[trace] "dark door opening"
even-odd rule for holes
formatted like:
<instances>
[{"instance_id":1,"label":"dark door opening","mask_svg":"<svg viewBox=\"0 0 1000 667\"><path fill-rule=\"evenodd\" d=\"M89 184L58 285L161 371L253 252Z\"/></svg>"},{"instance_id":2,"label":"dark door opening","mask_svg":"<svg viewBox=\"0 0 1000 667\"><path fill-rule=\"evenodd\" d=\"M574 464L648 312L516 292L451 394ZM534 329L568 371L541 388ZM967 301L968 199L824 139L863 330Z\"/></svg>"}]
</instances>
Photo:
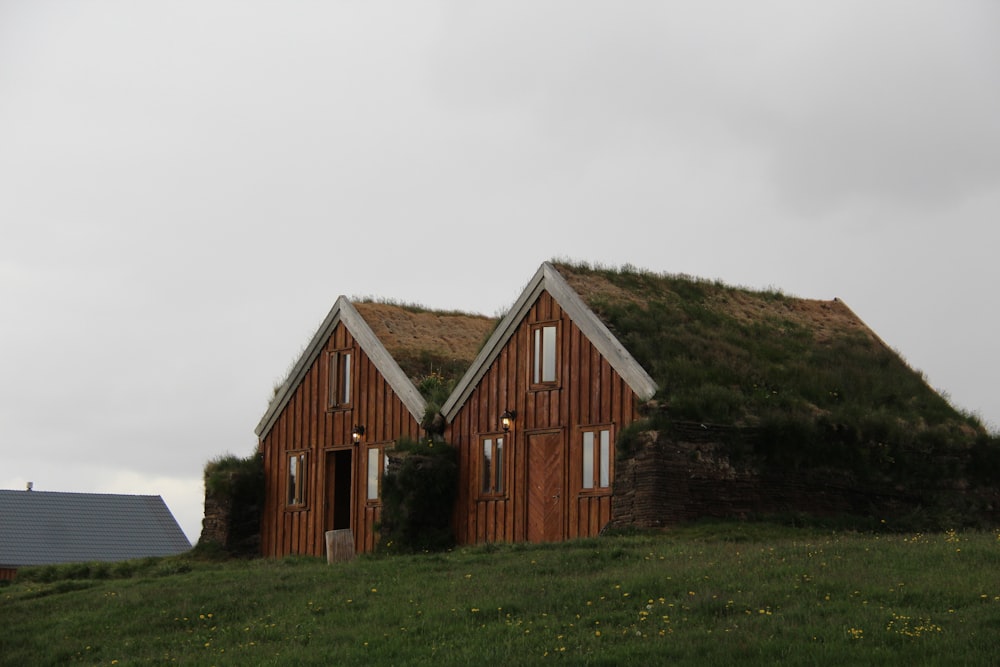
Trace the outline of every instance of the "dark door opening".
<instances>
[{"instance_id":1,"label":"dark door opening","mask_svg":"<svg viewBox=\"0 0 1000 667\"><path fill-rule=\"evenodd\" d=\"M326 530L339 530L351 528L352 503L353 455L352 450L337 450L327 454L326 467L326 479L327 523Z\"/></svg>"}]
</instances>

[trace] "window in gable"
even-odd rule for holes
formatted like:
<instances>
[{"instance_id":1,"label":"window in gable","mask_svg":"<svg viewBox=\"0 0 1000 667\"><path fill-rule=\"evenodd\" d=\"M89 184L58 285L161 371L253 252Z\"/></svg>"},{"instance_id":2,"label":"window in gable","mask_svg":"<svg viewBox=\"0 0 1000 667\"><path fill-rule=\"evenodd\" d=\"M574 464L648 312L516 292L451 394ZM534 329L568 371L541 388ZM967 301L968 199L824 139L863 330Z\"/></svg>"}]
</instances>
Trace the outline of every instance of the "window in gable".
<instances>
[{"instance_id":1,"label":"window in gable","mask_svg":"<svg viewBox=\"0 0 1000 667\"><path fill-rule=\"evenodd\" d=\"M538 385L553 384L557 383L558 355L558 326L553 323L533 327L531 331L532 345L532 384Z\"/></svg>"},{"instance_id":2,"label":"window in gable","mask_svg":"<svg viewBox=\"0 0 1000 667\"><path fill-rule=\"evenodd\" d=\"M349 407L352 401L352 354L350 349L330 352L329 359L328 404L329 408L344 408Z\"/></svg>"}]
</instances>

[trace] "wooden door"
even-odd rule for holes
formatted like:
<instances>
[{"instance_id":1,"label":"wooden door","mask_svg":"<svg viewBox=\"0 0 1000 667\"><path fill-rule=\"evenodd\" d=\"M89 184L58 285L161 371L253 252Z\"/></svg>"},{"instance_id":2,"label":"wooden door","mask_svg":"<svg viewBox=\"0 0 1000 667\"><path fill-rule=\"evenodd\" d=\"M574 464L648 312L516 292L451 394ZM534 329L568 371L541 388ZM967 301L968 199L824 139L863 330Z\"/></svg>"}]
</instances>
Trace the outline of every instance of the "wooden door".
<instances>
[{"instance_id":1,"label":"wooden door","mask_svg":"<svg viewBox=\"0 0 1000 667\"><path fill-rule=\"evenodd\" d=\"M527 541L534 542L560 541L564 538L563 511L565 503L563 488L565 475L562 436L560 431L527 435L527 499L526 503L527 527Z\"/></svg>"}]
</instances>

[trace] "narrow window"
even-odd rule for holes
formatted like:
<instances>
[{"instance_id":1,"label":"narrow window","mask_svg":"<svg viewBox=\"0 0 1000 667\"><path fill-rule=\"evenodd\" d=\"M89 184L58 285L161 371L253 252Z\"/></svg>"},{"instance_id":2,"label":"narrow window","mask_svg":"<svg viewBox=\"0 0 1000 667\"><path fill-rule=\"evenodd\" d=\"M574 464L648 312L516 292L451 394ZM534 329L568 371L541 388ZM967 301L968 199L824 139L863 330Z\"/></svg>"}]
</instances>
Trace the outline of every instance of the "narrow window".
<instances>
[{"instance_id":1,"label":"narrow window","mask_svg":"<svg viewBox=\"0 0 1000 667\"><path fill-rule=\"evenodd\" d=\"M599 476L599 484L601 488L606 488L610 486L610 430L602 430L600 433L600 442L599 463L600 467Z\"/></svg>"},{"instance_id":2,"label":"narrow window","mask_svg":"<svg viewBox=\"0 0 1000 667\"><path fill-rule=\"evenodd\" d=\"M381 474L381 449L376 447L368 448L367 457L367 500L378 500L379 496L379 485Z\"/></svg>"},{"instance_id":3,"label":"narrow window","mask_svg":"<svg viewBox=\"0 0 1000 667\"><path fill-rule=\"evenodd\" d=\"M482 481L481 490L483 494L490 494L492 490L493 452L493 441L491 438L483 439L482 460L481 470L482 476Z\"/></svg>"},{"instance_id":4,"label":"narrow window","mask_svg":"<svg viewBox=\"0 0 1000 667\"><path fill-rule=\"evenodd\" d=\"M503 493L504 489L504 477L503 473L504 469L504 440L502 436L495 439L494 450L494 470L493 483L494 493Z\"/></svg>"},{"instance_id":5,"label":"narrow window","mask_svg":"<svg viewBox=\"0 0 1000 667\"><path fill-rule=\"evenodd\" d=\"M341 379L340 383L341 405L349 405L351 402L351 364L352 354L349 352L345 352L340 355L342 359L341 368Z\"/></svg>"},{"instance_id":6,"label":"narrow window","mask_svg":"<svg viewBox=\"0 0 1000 667\"><path fill-rule=\"evenodd\" d=\"M489 437L482 440L481 461L481 494L486 495L502 494L504 490L504 437Z\"/></svg>"},{"instance_id":7,"label":"narrow window","mask_svg":"<svg viewBox=\"0 0 1000 667\"><path fill-rule=\"evenodd\" d=\"M610 430L606 429L583 430L582 437L582 469L582 488L586 490L593 489L608 489L610 485L611 469L611 447Z\"/></svg>"},{"instance_id":8,"label":"narrow window","mask_svg":"<svg viewBox=\"0 0 1000 667\"><path fill-rule=\"evenodd\" d=\"M532 334L532 380L534 384L548 384L557 382L557 326L553 324L540 326L533 329Z\"/></svg>"},{"instance_id":9,"label":"narrow window","mask_svg":"<svg viewBox=\"0 0 1000 667\"><path fill-rule=\"evenodd\" d=\"M301 506L305 504L306 498L306 452L290 454L288 459L287 476L287 504L290 506Z\"/></svg>"},{"instance_id":10,"label":"narrow window","mask_svg":"<svg viewBox=\"0 0 1000 667\"><path fill-rule=\"evenodd\" d=\"M333 408L347 407L351 404L352 394L352 355L350 351L336 351L329 354L328 407Z\"/></svg>"},{"instance_id":11,"label":"narrow window","mask_svg":"<svg viewBox=\"0 0 1000 667\"><path fill-rule=\"evenodd\" d=\"M594 432L588 431L583 433L583 475L582 477L584 489L592 489L594 486Z\"/></svg>"}]
</instances>

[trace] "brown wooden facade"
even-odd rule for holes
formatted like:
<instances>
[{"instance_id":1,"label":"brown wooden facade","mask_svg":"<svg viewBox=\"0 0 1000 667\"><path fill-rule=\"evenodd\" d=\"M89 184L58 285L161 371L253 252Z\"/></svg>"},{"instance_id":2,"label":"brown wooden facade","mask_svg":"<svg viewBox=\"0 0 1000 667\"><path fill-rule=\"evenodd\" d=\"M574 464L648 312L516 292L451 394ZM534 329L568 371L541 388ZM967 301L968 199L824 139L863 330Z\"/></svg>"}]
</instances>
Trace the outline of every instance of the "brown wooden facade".
<instances>
[{"instance_id":1,"label":"brown wooden facade","mask_svg":"<svg viewBox=\"0 0 1000 667\"><path fill-rule=\"evenodd\" d=\"M653 396L656 385L551 264L541 266L509 313L495 326L487 318L474 318L458 327L470 335L490 337L478 352L448 354L470 367L441 411L445 425L444 439L459 451L459 485L453 520L458 543L553 541L597 535L611 520L616 438L620 430L636 419L638 403ZM273 557L294 554L323 555L326 531L351 528L358 553L374 550L381 507L377 493L371 493L383 470L384 453L398 438L420 438L425 402L383 343L391 338L425 338L446 346L455 342L455 322L434 333L431 320L388 323L379 321L375 306L368 307L367 320L341 296L278 393L257 428L267 481L261 531L262 554ZM390 345L399 359L422 357L394 342ZM359 424L366 428L361 444L353 444L351 430ZM500 421L505 411L514 415L506 431Z\"/></svg>"},{"instance_id":2,"label":"brown wooden facade","mask_svg":"<svg viewBox=\"0 0 1000 667\"><path fill-rule=\"evenodd\" d=\"M283 408L272 416L259 434L265 477L265 505L262 510L261 549L263 556L278 557L289 554L324 555L326 532L351 528L356 552L369 552L375 547L381 506L377 490L371 487L369 477L369 457L376 461L376 470L381 476L385 449L401 437L418 438L421 432L418 420L343 320L337 322L327 337L310 354L311 362L304 367L283 401ZM364 426L364 434L356 445L351 434L357 425ZM297 469L290 475L291 465Z\"/></svg>"},{"instance_id":3,"label":"brown wooden facade","mask_svg":"<svg viewBox=\"0 0 1000 667\"><path fill-rule=\"evenodd\" d=\"M479 362L489 362L486 370L469 369L467 388L458 387L444 413L448 423L446 439L460 451L460 483L454 519L457 541L463 543L526 541L553 541L597 535L610 520L615 457L614 444L618 431L637 418L638 394L602 353L550 290L528 287L521 310L509 316L508 330L496 333L496 350L485 350ZM507 433L501 428L501 416L506 410L515 413ZM554 345L546 351L544 337L555 334ZM503 439L502 457L495 452L497 439ZM546 286L544 274L536 277L537 286ZM606 344L612 337L606 331L601 334ZM539 358L556 353L551 361ZM549 363L549 376L542 370Z\"/></svg>"}]
</instances>

